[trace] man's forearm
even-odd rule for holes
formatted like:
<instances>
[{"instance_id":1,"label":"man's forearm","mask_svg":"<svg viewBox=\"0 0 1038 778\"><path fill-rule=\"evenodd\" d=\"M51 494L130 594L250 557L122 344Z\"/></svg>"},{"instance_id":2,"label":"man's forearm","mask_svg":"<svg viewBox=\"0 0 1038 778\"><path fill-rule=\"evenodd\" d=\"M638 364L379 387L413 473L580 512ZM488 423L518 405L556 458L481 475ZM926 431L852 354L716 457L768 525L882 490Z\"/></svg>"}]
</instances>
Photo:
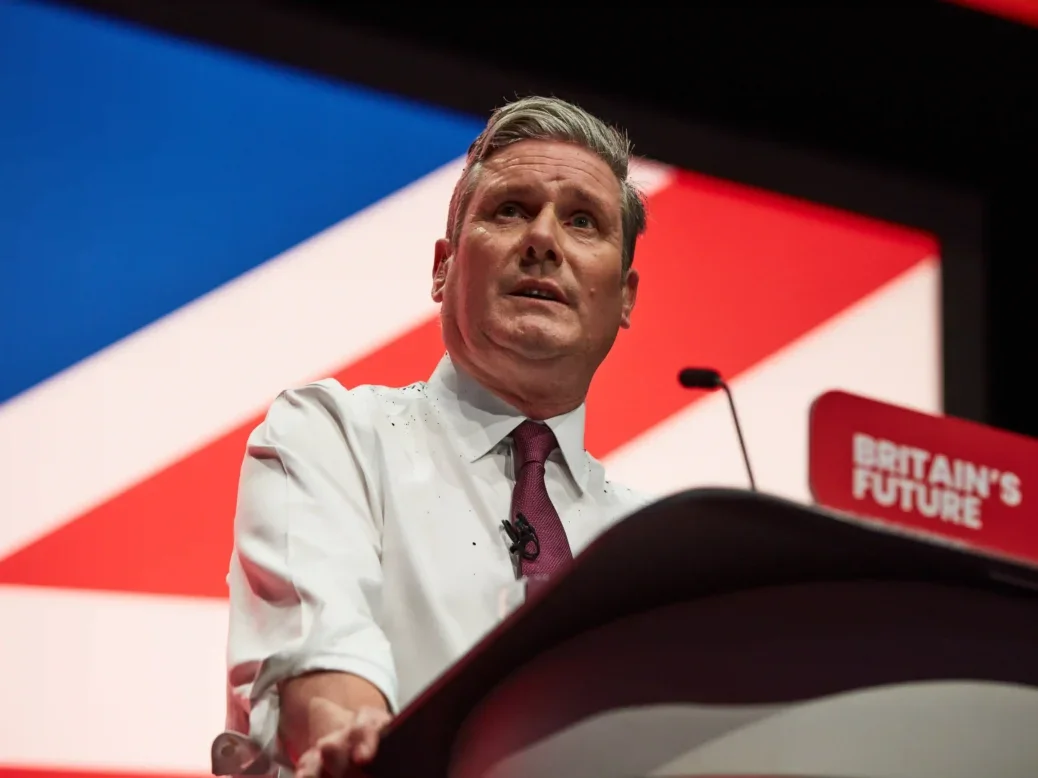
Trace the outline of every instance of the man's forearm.
<instances>
[{"instance_id":1,"label":"man's forearm","mask_svg":"<svg viewBox=\"0 0 1038 778\"><path fill-rule=\"evenodd\" d=\"M340 672L314 672L290 679L280 684L280 707L279 730L282 741L293 762L322 737L349 725L354 713L364 707L377 708L384 711L389 710L387 701L377 687L359 676Z\"/></svg>"}]
</instances>

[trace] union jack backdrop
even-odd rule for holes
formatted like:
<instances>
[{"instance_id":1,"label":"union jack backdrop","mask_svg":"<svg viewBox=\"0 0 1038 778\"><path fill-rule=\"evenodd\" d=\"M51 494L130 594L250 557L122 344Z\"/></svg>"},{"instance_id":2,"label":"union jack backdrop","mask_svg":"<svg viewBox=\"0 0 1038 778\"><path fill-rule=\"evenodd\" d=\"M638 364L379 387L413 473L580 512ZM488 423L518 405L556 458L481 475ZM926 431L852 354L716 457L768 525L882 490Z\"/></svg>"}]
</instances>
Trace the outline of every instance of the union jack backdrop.
<instances>
[{"instance_id":1,"label":"union jack backdrop","mask_svg":"<svg viewBox=\"0 0 1038 778\"><path fill-rule=\"evenodd\" d=\"M202 775L208 773L208 748L224 717L225 585L237 476L247 434L280 390L329 375L350 386L368 382L401 385L426 378L443 351L430 295L433 241L444 232L448 200L468 144L482 126L482 117L463 116L43 4L0 3L0 464L0 777L20 775ZM660 494L696 485L747 484L725 398L682 390L675 377L684 365L711 365L731 379L759 484L764 490L807 502L807 411L814 396L836 387L925 411L941 410L939 258L932 236L641 159L636 172L648 198L649 228L635 258L643 279L632 329L621 333L589 396L588 447L619 481Z\"/></svg>"}]
</instances>

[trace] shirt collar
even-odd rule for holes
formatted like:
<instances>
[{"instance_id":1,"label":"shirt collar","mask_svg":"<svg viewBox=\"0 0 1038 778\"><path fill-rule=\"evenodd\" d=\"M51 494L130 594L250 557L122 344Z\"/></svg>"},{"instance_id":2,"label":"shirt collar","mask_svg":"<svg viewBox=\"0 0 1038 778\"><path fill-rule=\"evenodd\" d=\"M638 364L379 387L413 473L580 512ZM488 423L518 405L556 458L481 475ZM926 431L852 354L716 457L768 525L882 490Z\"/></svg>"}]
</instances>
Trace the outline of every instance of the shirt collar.
<instances>
[{"instance_id":1,"label":"shirt collar","mask_svg":"<svg viewBox=\"0 0 1038 778\"><path fill-rule=\"evenodd\" d=\"M453 363L449 356L445 353L427 383L428 394L445 414L454 428L459 443L472 463L484 456L507 437L526 418L522 413L487 390ZM571 412L545 420L554 433L567 468L581 491L585 490L590 474L590 462L584 446L585 407L583 403Z\"/></svg>"}]
</instances>

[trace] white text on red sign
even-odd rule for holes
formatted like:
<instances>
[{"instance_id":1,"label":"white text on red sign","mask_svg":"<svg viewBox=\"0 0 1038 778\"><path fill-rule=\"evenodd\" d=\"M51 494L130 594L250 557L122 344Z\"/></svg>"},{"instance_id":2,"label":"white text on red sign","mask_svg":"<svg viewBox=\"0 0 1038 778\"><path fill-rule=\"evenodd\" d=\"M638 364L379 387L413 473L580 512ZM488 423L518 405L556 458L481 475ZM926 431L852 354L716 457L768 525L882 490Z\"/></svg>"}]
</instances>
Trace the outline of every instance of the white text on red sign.
<instances>
[{"instance_id":1,"label":"white text on red sign","mask_svg":"<svg viewBox=\"0 0 1038 778\"><path fill-rule=\"evenodd\" d=\"M1016 507L1022 502L1022 485L1018 475L988 465L980 464L856 432L853 437L853 460L852 491L854 499L873 502L880 507L899 506L901 510L976 530L982 529L982 507L985 501L994 498L1009 507Z\"/></svg>"}]
</instances>

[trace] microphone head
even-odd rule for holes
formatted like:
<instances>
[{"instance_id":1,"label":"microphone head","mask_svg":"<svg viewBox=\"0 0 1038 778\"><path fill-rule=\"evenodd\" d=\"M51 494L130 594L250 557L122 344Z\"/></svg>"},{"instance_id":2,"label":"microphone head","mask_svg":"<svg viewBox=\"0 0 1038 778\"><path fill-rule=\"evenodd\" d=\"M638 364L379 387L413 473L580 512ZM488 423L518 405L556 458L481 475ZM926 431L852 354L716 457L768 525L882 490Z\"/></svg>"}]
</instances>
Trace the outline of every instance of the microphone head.
<instances>
[{"instance_id":1,"label":"microphone head","mask_svg":"<svg viewBox=\"0 0 1038 778\"><path fill-rule=\"evenodd\" d=\"M708 368L700 368L690 367L681 370L679 374L679 382L683 387L688 388L706 389L710 390L719 388L723 383L723 379L718 371Z\"/></svg>"}]
</instances>

